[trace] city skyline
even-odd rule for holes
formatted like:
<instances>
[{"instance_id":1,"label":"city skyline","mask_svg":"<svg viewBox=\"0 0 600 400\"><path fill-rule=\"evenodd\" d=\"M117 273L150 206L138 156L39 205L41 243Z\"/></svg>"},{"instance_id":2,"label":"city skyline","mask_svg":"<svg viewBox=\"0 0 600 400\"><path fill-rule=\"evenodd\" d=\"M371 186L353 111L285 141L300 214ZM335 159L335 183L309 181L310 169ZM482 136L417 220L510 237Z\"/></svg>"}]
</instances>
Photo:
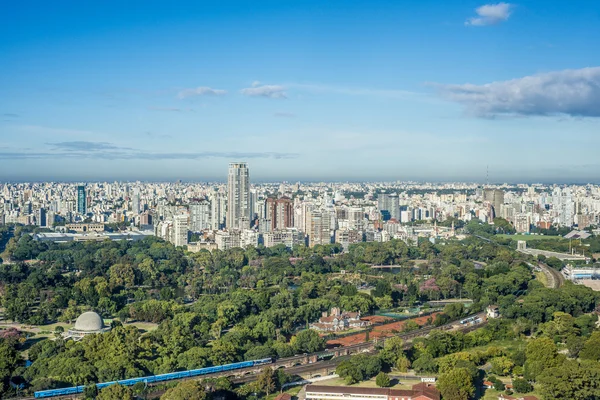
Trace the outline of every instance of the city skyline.
<instances>
[{"instance_id":1,"label":"city skyline","mask_svg":"<svg viewBox=\"0 0 600 400\"><path fill-rule=\"evenodd\" d=\"M252 4L239 1L179 3L168 8L156 1L124 5L111 1L95 5L50 5L41 1L6 6L0 26L0 88L0 181L96 181L100 180L187 181L224 181L223 166L239 158L252 164L253 181L485 181L488 165L490 182L546 182L575 183L600 182L600 164L596 161L600 108L600 46L595 39L600 33L595 1L549 6L538 0L511 2L458 2L403 4L387 0L374 3L361 1L332 2L306 1L293 5L269 1Z\"/></svg>"}]
</instances>

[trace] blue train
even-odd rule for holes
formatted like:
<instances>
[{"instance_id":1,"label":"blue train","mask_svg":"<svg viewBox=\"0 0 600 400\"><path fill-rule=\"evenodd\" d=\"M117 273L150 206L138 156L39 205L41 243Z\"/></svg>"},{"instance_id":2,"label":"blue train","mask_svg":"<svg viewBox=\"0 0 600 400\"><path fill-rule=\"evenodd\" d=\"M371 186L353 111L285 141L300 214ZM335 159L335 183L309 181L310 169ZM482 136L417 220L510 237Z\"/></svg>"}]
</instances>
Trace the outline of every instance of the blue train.
<instances>
[{"instance_id":1,"label":"blue train","mask_svg":"<svg viewBox=\"0 0 600 400\"><path fill-rule=\"evenodd\" d=\"M148 384L198 376L239 369L251 367L259 365L269 364L274 361L270 358L265 359L235 363L198 369L157 375L100 383L96 384L98 390L114 384L120 384L126 386L131 386L139 382L143 382ZM85 385L80 386L56 389L40 391L34 393L35 398L47 398L57 396L77 394L84 392Z\"/></svg>"}]
</instances>

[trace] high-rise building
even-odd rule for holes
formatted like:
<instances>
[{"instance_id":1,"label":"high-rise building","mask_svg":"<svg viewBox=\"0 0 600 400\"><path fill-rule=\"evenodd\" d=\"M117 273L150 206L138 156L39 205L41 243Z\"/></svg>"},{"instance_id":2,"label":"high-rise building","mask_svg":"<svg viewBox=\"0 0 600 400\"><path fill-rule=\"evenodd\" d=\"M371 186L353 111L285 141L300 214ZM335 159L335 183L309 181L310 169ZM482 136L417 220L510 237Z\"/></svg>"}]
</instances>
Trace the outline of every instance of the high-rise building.
<instances>
[{"instance_id":1,"label":"high-rise building","mask_svg":"<svg viewBox=\"0 0 600 400\"><path fill-rule=\"evenodd\" d=\"M271 227L269 231L279 230L283 230L294 226L294 210L293 201L287 197L283 197L278 199L271 198L267 198L266 202L266 218L264 219L270 220Z\"/></svg>"},{"instance_id":2,"label":"high-rise building","mask_svg":"<svg viewBox=\"0 0 600 400\"><path fill-rule=\"evenodd\" d=\"M350 207L348 210L348 223L349 229L354 230L360 231L364 230L364 221L365 217L364 210L360 207Z\"/></svg>"},{"instance_id":3,"label":"high-rise building","mask_svg":"<svg viewBox=\"0 0 600 400\"><path fill-rule=\"evenodd\" d=\"M497 189L485 189L483 193L483 200L488 202L493 206L494 217L501 217L501 209L504 202L504 191Z\"/></svg>"},{"instance_id":4,"label":"high-rise building","mask_svg":"<svg viewBox=\"0 0 600 400\"><path fill-rule=\"evenodd\" d=\"M46 210L43 208L39 208L36 213L36 224L41 227L47 227L47 219Z\"/></svg>"},{"instance_id":5,"label":"high-rise building","mask_svg":"<svg viewBox=\"0 0 600 400\"><path fill-rule=\"evenodd\" d=\"M218 230L224 227L224 222L226 215L226 200L225 196L221 193L217 191L213 191L210 198L211 212L210 210L211 218L211 229Z\"/></svg>"},{"instance_id":6,"label":"high-rise building","mask_svg":"<svg viewBox=\"0 0 600 400\"><path fill-rule=\"evenodd\" d=\"M397 220L401 219L400 218L400 214L399 197L396 193L389 194L385 193L378 194L378 208L382 216L382 220L387 220L393 218Z\"/></svg>"},{"instance_id":7,"label":"high-rise building","mask_svg":"<svg viewBox=\"0 0 600 400\"><path fill-rule=\"evenodd\" d=\"M232 229L243 229L249 227L249 222L252 218L250 205L249 184L249 172L246 163L230 163L228 175L228 201L226 223L227 228Z\"/></svg>"},{"instance_id":8,"label":"high-rise building","mask_svg":"<svg viewBox=\"0 0 600 400\"><path fill-rule=\"evenodd\" d=\"M83 185L79 185L81 186L77 186L77 212L82 215L85 215L87 212L87 206L86 201L87 203L86 187Z\"/></svg>"},{"instance_id":9,"label":"high-rise building","mask_svg":"<svg viewBox=\"0 0 600 400\"><path fill-rule=\"evenodd\" d=\"M140 196L139 188L135 187L133 192L132 201L132 211L134 215L138 215L141 211Z\"/></svg>"},{"instance_id":10,"label":"high-rise building","mask_svg":"<svg viewBox=\"0 0 600 400\"><path fill-rule=\"evenodd\" d=\"M329 211L325 210L311 210L309 213L309 222L307 228L308 228L309 246L312 247L319 244L331 244L331 215Z\"/></svg>"},{"instance_id":11,"label":"high-rise building","mask_svg":"<svg viewBox=\"0 0 600 400\"><path fill-rule=\"evenodd\" d=\"M176 246L183 246L188 244L188 214L180 214L174 216L173 220L173 232L172 243Z\"/></svg>"},{"instance_id":12,"label":"high-rise building","mask_svg":"<svg viewBox=\"0 0 600 400\"><path fill-rule=\"evenodd\" d=\"M211 228L211 217L210 213L211 209L211 204L207 201L203 200L203 201L196 202L189 205L190 215L190 230L193 232L199 232L203 230Z\"/></svg>"}]
</instances>

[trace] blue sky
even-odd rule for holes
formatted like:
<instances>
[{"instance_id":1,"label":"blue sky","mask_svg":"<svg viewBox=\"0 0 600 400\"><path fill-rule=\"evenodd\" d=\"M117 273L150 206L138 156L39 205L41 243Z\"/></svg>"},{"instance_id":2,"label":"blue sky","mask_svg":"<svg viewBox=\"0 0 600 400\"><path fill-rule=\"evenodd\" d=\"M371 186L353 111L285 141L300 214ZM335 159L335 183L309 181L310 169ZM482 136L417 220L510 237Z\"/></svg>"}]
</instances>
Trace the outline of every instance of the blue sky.
<instances>
[{"instance_id":1,"label":"blue sky","mask_svg":"<svg viewBox=\"0 0 600 400\"><path fill-rule=\"evenodd\" d=\"M248 161L253 180L483 180L488 165L491 181L600 181L600 41L600 5L595 1L522 1L511 3L467 1L259 1L151 1L147 2L24 1L7 3L0 14L0 180L93 180L97 179L206 180L225 179L229 161Z\"/></svg>"}]
</instances>

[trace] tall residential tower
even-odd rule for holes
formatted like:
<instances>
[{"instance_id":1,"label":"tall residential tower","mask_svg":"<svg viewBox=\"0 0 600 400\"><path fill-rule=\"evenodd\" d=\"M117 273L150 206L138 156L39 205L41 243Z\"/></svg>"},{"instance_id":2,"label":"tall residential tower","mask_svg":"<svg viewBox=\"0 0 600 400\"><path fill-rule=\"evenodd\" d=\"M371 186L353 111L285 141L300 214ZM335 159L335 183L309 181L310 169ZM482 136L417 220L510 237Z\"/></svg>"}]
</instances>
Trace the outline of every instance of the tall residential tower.
<instances>
[{"instance_id":1,"label":"tall residential tower","mask_svg":"<svg viewBox=\"0 0 600 400\"><path fill-rule=\"evenodd\" d=\"M83 185L79 185L81 186L77 186L77 212L82 215L85 215L87 212L87 200L86 187Z\"/></svg>"},{"instance_id":2,"label":"tall residential tower","mask_svg":"<svg viewBox=\"0 0 600 400\"><path fill-rule=\"evenodd\" d=\"M246 163L230 163L228 175L228 202L226 218L226 225L228 229L242 229L249 228L250 224L251 214L249 186L249 171Z\"/></svg>"}]
</instances>

